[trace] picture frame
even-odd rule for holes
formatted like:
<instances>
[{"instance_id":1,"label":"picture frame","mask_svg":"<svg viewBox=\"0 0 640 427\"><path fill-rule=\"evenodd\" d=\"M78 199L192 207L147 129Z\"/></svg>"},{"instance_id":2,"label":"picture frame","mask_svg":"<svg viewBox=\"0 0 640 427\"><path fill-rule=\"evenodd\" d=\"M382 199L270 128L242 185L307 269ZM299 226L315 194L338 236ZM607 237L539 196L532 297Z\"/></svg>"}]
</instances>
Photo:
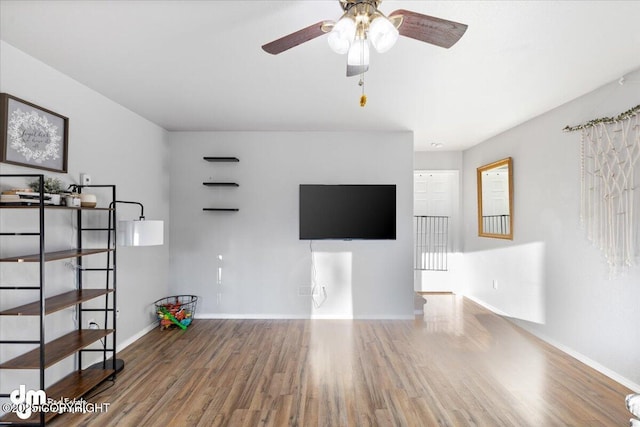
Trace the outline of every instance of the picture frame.
<instances>
[{"instance_id":1,"label":"picture frame","mask_svg":"<svg viewBox=\"0 0 640 427\"><path fill-rule=\"evenodd\" d=\"M0 117L2 121L0 125L0 162L56 172L66 173L68 165L68 129L69 119L57 113L6 93L0 93Z\"/></svg>"}]
</instances>

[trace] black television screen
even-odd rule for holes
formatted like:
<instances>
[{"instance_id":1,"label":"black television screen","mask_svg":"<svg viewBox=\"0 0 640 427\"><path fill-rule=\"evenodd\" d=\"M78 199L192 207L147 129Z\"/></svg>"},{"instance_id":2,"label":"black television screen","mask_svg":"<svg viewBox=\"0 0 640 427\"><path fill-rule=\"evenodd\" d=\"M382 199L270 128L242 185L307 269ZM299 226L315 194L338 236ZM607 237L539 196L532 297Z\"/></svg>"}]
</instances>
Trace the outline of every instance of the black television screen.
<instances>
[{"instance_id":1,"label":"black television screen","mask_svg":"<svg viewBox=\"0 0 640 427\"><path fill-rule=\"evenodd\" d=\"M301 240L339 239L343 240L354 239L369 239L396 240L396 185L300 185L299 208L299 231Z\"/></svg>"}]
</instances>

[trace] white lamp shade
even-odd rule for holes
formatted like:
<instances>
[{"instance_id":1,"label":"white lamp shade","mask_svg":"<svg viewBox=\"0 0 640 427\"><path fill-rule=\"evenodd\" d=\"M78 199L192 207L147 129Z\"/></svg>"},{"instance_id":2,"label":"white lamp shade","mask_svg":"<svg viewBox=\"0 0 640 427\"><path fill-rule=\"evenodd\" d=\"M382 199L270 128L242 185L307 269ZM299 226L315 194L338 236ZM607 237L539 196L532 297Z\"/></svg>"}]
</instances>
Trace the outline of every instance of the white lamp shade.
<instances>
[{"instance_id":1,"label":"white lamp shade","mask_svg":"<svg viewBox=\"0 0 640 427\"><path fill-rule=\"evenodd\" d=\"M366 72L369 67L370 54L369 43L367 39L356 39L349 50L347 61L347 76L354 76Z\"/></svg>"},{"instance_id":2,"label":"white lamp shade","mask_svg":"<svg viewBox=\"0 0 640 427\"><path fill-rule=\"evenodd\" d=\"M384 16L379 16L370 23L368 36L373 46L378 53L383 53L389 50L396 42L399 36L399 32L395 26Z\"/></svg>"},{"instance_id":3,"label":"white lamp shade","mask_svg":"<svg viewBox=\"0 0 640 427\"><path fill-rule=\"evenodd\" d=\"M333 27L328 37L328 44L333 51L339 54L343 54L347 53L355 37L356 29L355 21L349 17L343 17Z\"/></svg>"},{"instance_id":4,"label":"white lamp shade","mask_svg":"<svg viewBox=\"0 0 640 427\"><path fill-rule=\"evenodd\" d=\"M164 222L157 220L130 220L126 221L118 221L117 242L119 246L150 246L163 244L163 238Z\"/></svg>"},{"instance_id":5,"label":"white lamp shade","mask_svg":"<svg viewBox=\"0 0 640 427\"><path fill-rule=\"evenodd\" d=\"M358 39L354 41L348 53L347 64L353 66L368 66L370 59L370 53L369 44L368 40L364 39Z\"/></svg>"}]
</instances>

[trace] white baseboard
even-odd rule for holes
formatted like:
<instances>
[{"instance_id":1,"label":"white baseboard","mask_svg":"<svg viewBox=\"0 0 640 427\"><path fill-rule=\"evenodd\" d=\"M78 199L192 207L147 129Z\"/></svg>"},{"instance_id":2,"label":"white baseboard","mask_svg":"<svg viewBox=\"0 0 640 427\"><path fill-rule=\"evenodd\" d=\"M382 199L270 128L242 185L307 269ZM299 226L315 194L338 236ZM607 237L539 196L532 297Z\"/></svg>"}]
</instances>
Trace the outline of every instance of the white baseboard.
<instances>
[{"instance_id":1,"label":"white baseboard","mask_svg":"<svg viewBox=\"0 0 640 427\"><path fill-rule=\"evenodd\" d=\"M272 314L245 314L223 313L199 313L195 315L195 319L249 319L253 320L266 319L305 319L309 318L308 316L296 315Z\"/></svg>"},{"instance_id":2,"label":"white baseboard","mask_svg":"<svg viewBox=\"0 0 640 427\"><path fill-rule=\"evenodd\" d=\"M574 350L543 335L528 329L525 330L554 347L615 381L639 394L640 392L640 385L622 376L597 362ZM469 299L498 315L505 317L507 320L511 321L509 315L477 298L469 295L464 295L464 297Z\"/></svg>"},{"instance_id":3,"label":"white baseboard","mask_svg":"<svg viewBox=\"0 0 640 427\"><path fill-rule=\"evenodd\" d=\"M414 320L414 315L377 315L373 316L363 315L341 314L331 314L327 315L313 314L312 313L303 315L279 314L240 314L218 313L198 313L195 318L199 319L271 319L275 320L282 319L315 319L338 320Z\"/></svg>"},{"instance_id":4,"label":"white baseboard","mask_svg":"<svg viewBox=\"0 0 640 427\"><path fill-rule=\"evenodd\" d=\"M155 322L149 325L142 330L123 342L116 346L116 353L118 353L145 335L153 329L159 325ZM91 357L83 358L83 367L87 367L102 361L104 359L97 352Z\"/></svg>"},{"instance_id":5,"label":"white baseboard","mask_svg":"<svg viewBox=\"0 0 640 427\"><path fill-rule=\"evenodd\" d=\"M468 299L485 308L490 311L498 315L506 317L510 317L508 314L502 311L471 295L462 294L462 296L463 296Z\"/></svg>"},{"instance_id":6,"label":"white baseboard","mask_svg":"<svg viewBox=\"0 0 640 427\"><path fill-rule=\"evenodd\" d=\"M532 331L528 331L540 339L573 357L588 366L592 368L624 386L630 389L636 393L640 393L640 385L624 377L608 368L576 351L545 336Z\"/></svg>"},{"instance_id":7,"label":"white baseboard","mask_svg":"<svg viewBox=\"0 0 640 427\"><path fill-rule=\"evenodd\" d=\"M409 314L411 315L397 315L377 316L373 316L361 315L352 317L356 320L415 320L415 315L413 314Z\"/></svg>"},{"instance_id":8,"label":"white baseboard","mask_svg":"<svg viewBox=\"0 0 640 427\"><path fill-rule=\"evenodd\" d=\"M123 350L130 345L155 328L158 327L158 323L154 322L143 329L123 342L122 342L116 346L116 351L119 352Z\"/></svg>"}]
</instances>

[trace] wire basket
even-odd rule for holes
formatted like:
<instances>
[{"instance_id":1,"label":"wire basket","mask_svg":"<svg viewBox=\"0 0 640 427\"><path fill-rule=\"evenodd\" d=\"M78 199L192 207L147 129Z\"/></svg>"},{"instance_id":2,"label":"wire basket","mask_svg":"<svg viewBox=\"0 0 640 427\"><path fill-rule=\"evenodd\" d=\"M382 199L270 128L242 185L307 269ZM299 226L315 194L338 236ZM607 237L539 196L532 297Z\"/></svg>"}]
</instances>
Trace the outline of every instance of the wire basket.
<instances>
[{"instance_id":1,"label":"wire basket","mask_svg":"<svg viewBox=\"0 0 640 427\"><path fill-rule=\"evenodd\" d=\"M193 323L193 319L195 316L198 297L193 295L177 295L160 299L155 302L155 311L160 325L160 329L172 329L179 328L184 330Z\"/></svg>"}]
</instances>

